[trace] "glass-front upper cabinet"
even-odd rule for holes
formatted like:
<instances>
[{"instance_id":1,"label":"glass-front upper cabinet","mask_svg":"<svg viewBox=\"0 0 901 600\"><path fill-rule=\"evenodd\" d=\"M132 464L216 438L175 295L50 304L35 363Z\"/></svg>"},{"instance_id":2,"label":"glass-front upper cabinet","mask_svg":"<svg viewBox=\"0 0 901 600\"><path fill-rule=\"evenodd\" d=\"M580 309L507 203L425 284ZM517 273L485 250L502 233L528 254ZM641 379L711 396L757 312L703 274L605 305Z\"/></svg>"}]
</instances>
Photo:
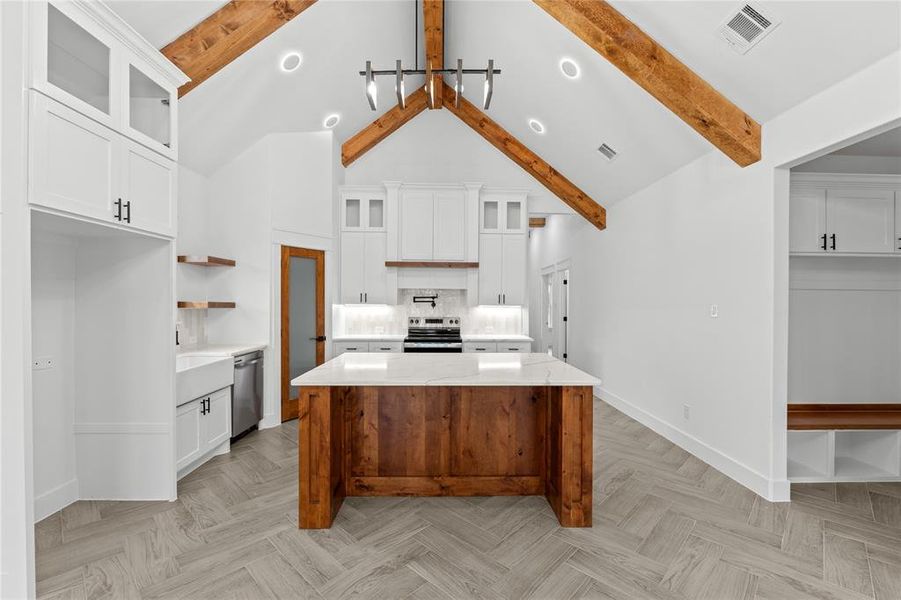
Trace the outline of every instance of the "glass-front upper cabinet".
<instances>
[{"instance_id":1,"label":"glass-front upper cabinet","mask_svg":"<svg viewBox=\"0 0 901 600\"><path fill-rule=\"evenodd\" d=\"M165 149L155 148L167 154L166 148L174 151L175 133L173 129L172 107L177 101L176 94L165 87L134 64L128 64L128 91L127 118L131 136L151 147L160 146Z\"/></svg>"},{"instance_id":2,"label":"glass-front upper cabinet","mask_svg":"<svg viewBox=\"0 0 901 600\"><path fill-rule=\"evenodd\" d=\"M107 33L92 23L67 3L55 4L36 2L31 4L31 15L35 30L33 50L33 85L48 95L109 126L114 126L118 114L114 94L116 74L112 41Z\"/></svg>"},{"instance_id":3,"label":"glass-front upper cabinet","mask_svg":"<svg viewBox=\"0 0 901 600\"><path fill-rule=\"evenodd\" d=\"M386 226L385 196L380 192L361 190L347 190L342 192L341 205L341 229L347 231L361 230L376 231L384 231Z\"/></svg>"},{"instance_id":4,"label":"glass-front upper cabinet","mask_svg":"<svg viewBox=\"0 0 901 600\"><path fill-rule=\"evenodd\" d=\"M487 193L481 199L480 231L484 233L524 233L526 229L527 213L526 209L525 194L494 193L496 194Z\"/></svg>"}]
</instances>

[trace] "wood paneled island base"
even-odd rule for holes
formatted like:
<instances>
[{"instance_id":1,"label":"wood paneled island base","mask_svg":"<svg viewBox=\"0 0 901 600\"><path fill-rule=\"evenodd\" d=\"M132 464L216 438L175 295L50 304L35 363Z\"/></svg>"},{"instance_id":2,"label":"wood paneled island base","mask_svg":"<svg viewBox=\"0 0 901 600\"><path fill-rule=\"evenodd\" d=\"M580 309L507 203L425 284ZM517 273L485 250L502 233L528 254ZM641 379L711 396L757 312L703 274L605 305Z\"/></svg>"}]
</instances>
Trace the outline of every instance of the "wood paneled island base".
<instances>
[{"instance_id":1,"label":"wood paneled island base","mask_svg":"<svg viewBox=\"0 0 901 600\"><path fill-rule=\"evenodd\" d=\"M345 496L453 496L544 495L564 527L590 527L592 523L592 387L586 386L301 386L299 428L299 528L330 528Z\"/></svg>"}]
</instances>

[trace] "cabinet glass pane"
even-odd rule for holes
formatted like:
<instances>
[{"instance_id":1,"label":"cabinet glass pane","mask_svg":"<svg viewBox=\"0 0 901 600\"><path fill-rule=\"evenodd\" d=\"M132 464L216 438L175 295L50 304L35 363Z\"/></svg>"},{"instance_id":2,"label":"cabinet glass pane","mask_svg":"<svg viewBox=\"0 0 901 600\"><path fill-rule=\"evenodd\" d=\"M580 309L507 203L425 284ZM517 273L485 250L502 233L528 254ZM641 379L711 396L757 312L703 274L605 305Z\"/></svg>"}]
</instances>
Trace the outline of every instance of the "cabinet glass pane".
<instances>
[{"instance_id":1,"label":"cabinet glass pane","mask_svg":"<svg viewBox=\"0 0 901 600\"><path fill-rule=\"evenodd\" d=\"M47 73L48 82L91 105L109 115L110 95L110 49L82 28L52 5L48 5L48 22Z\"/></svg>"},{"instance_id":2,"label":"cabinet glass pane","mask_svg":"<svg viewBox=\"0 0 901 600\"><path fill-rule=\"evenodd\" d=\"M521 228L522 208L522 203L518 201L514 201L506 203L506 230L518 230Z\"/></svg>"},{"instance_id":3,"label":"cabinet glass pane","mask_svg":"<svg viewBox=\"0 0 901 600\"><path fill-rule=\"evenodd\" d=\"M170 96L167 91L133 65L131 65L129 72L129 121L132 128L167 146L170 146Z\"/></svg>"},{"instance_id":4,"label":"cabinet glass pane","mask_svg":"<svg viewBox=\"0 0 901 600\"><path fill-rule=\"evenodd\" d=\"M384 227L384 202L380 199L370 199L368 204L369 206L369 227L374 228L380 228Z\"/></svg>"},{"instance_id":5,"label":"cabinet glass pane","mask_svg":"<svg viewBox=\"0 0 901 600\"><path fill-rule=\"evenodd\" d=\"M498 229L499 225L499 218L498 214L499 210L499 206L497 201L487 201L483 203L483 229Z\"/></svg>"},{"instance_id":6,"label":"cabinet glass pane","mask_svg":"<svg viewBox=\"0 0 901 600\"><path fill-rule=\"evenodd\" d=\"M360 199L345 199L345 227L353 227L357 228L361 226L361 214Z\"/></svg>"}]
</instances>

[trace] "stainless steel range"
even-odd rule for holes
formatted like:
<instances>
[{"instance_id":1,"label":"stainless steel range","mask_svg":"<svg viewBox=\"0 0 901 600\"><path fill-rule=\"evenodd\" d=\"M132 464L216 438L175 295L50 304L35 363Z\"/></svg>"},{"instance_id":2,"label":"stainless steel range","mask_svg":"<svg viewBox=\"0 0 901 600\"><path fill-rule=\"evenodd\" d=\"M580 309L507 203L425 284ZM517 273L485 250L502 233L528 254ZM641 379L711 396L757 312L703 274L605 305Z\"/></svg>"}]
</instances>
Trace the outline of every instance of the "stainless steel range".
<instances>
[{"instance_id":1,"label":"stainless steel range","mask_svg":"<svg viewBox=\"0 0 901 600\"><path fill-rule=\"evenodd\" d=\"M405 352L451 352L460 353L463 349L459 317L411 317L408 321L408 333L403 346Z\"/></svg>"}]
</instances>

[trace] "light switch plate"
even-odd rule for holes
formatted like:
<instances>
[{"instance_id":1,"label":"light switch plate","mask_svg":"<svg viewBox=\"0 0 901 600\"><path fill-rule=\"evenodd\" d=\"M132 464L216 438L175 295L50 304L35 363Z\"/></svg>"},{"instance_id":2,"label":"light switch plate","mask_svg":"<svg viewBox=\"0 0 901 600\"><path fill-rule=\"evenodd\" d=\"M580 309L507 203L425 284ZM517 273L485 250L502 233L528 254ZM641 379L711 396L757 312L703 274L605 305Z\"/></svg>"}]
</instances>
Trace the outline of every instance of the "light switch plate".
<instances>
[{"instance_id":1,"label":"light switch plate","mask_svg":"<svg viewBox=\"0 0 901 600\"><path fill-rule=\"evenodd\" d=\"M710 307L710 317L713 318L718 318L718 305L713 303Z\"/></svg>"}]
</instances>

